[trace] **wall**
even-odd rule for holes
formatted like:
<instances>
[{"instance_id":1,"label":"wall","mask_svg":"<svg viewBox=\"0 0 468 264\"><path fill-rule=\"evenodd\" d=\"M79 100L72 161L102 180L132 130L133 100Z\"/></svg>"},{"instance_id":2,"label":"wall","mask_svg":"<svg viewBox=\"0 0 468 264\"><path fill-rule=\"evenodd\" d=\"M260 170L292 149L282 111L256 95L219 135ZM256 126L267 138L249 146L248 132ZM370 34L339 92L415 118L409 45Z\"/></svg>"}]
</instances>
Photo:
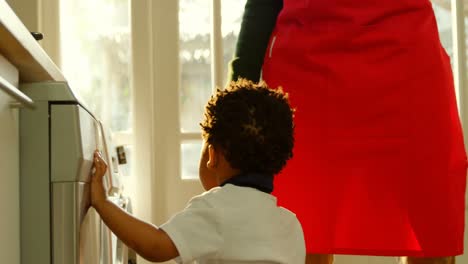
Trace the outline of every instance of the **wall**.
<instances>
[{"instance_id":1,"label":"wall","mask_svg":"<svg viewBox=\"0 0 468 264\"><path fill-rule=\"evenodd\" d=\"M60 0L5 0L7 2L29 31L39 32L43 33L44 37L39 43L56 65L60 66L60 46L59 35L58 35L60 23L58 14L59 10L59 4Z\"/></svg>"},{"instance_id":2,"label":"wall","mask_svg":"<svg viewBox=\"0 0 468 264\"><path fill-rule=\"evenodd\" d=\"M6 1L15 12L25 25L30 31L39 31L38 19L39 11L38 13L39 0L8 0Z\"/></svg>"}]
</instances>

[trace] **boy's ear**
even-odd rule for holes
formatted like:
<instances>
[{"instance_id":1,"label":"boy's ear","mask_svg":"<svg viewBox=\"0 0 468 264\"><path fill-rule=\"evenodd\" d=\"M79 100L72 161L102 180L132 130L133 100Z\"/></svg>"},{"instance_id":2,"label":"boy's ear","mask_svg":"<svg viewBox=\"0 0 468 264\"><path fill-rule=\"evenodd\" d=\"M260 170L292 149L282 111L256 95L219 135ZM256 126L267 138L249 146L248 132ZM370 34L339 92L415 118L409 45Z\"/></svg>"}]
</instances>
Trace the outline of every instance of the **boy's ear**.
<instances>
[{"instance_id":1,"label":"boy's ear","mask_svg":"<svg viewBox=\"0 0 468 264\"><path fill-rule=\"evenodd\" d=\"M208 169L213 169L217 167L218 160L217 153L213 145L209 144L211 145L208 145L208 160L206 165Z\"/></svg>"}]
</instances>

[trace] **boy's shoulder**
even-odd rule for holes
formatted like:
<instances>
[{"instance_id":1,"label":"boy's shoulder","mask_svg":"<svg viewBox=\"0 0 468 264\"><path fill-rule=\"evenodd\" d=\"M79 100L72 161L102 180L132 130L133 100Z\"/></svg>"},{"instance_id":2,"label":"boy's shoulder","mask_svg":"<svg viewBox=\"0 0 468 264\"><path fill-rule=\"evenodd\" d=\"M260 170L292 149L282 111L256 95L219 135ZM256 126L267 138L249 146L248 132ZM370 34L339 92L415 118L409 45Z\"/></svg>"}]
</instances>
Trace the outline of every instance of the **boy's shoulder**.
<instances>
[{"instance_id":1,"label":"boy's shoulder","mask_svg":"<svg viewBox=\"0 0 468 264\"><path fill-rule=\"evenodd\" d=\"M190 201L197 200L212 199L212 198L220 195L220 191L222 191L222 187L215 187L211 189L200 194L193 196Z\"/></svg>"},{"instance_id":2,"label":"boy's shoulder","mask_svg":"<svg viewBox=\"0 0 468 264\"><path fill-rule=\"evenodd\" d=\"M189 202L189 208L205 208L220 209L225 213L232 211L236 213L246 212L250 214L259 215L268 215L271 217L275 217L282 222L292 224L296 222L300 225L295 213L283 207L278 206L276 197L270 194L262 192L252 188L236 186L234 185L228 184L222 187L215 187L199 195L193 197Z\"/></svg>"},{"instance_id":3,"label":"boy's shoulder","mask_svg":"<svg viewBox=\"0 0 468 264\"><path fill-rule=\"evenodd\" d=\"M295 219L295 214L285 208L278 206L276 197L268 193L265 193L255 189L247 187L242 187L230 184L227 184L221 187L215 187L199 195L192 197L189 203L192 204L198 204L199 206L217 208L222 208L226 210L230 208L237 210L241 208L257 210L268 210L279 211L283 214L293 216Z\"/></svg>"},{"instance_id":4,"label":"boy's shoulder","mask_svg":"<svg viewBox=\"0 0 468 264\"><path fill-rule=\"evenodd\" d=\"M188 201L188 205L191 207L195 206L196 207L213 207L213 202L211 201L215 201L219 195L219 191L222 189L220 187L216 187L211 189L200 194L194 196Z\"/></svg>"},{"instance_id":5,"label":"boy's shoulder","mask_svg":"<svg viewBox=\"0 0 468 264\"><path fill-rule=\"evenodd\" d=\"M229 198L245 199L245 196L250 196L249 198L253 198L251 196L271 196L271 195L259 191L252 188L236 186L231 184L225 184L227 185L215 187L198 195L194 196L191 200L210 200L224 198L230 197Z\"/></svg>"},{"instance_id":6,"label":"boy's shoulder","mask_svg":"<svg viewBox=\"0 0 468 264\"><path fill-rule=\"evenodd\" d=\"M208 205L212 205L212 206L227 196L232 195L232 191L227 190L223 187L215 187L198 195L192 197L189 202L191 204L196 203L200 203Z\"/></svg>"}]
</instances>

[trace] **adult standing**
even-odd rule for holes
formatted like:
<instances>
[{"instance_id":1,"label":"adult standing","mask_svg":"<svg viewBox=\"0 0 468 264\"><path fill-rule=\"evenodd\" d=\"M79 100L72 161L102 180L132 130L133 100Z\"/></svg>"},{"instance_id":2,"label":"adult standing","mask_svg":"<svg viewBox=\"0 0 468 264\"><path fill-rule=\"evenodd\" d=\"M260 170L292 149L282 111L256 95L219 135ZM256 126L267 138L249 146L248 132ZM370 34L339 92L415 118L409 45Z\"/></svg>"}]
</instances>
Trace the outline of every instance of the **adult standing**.
<instances>
[{"instance_id":1,"label":"adult standing","mask_svg":"<svg viewBox=\"0 0 468 264\"><path fill-rule=\"evenodd\" d=\"M453 80L449 58L441 45L432 6L429 0L247 0L235 56L231 64L231 79L242 77L256 81L262 77L270 87L282 86L290 95L291 104L295 107L296 137L294 157L282 173L275 180L275 193L280 203L296 213L303 226L307 245L308 263L332 263L332 254L408 256L408 263L453 263L455 256L463 253L464 203L467 163L455 97Z\"/></svg>"}]
</instances>

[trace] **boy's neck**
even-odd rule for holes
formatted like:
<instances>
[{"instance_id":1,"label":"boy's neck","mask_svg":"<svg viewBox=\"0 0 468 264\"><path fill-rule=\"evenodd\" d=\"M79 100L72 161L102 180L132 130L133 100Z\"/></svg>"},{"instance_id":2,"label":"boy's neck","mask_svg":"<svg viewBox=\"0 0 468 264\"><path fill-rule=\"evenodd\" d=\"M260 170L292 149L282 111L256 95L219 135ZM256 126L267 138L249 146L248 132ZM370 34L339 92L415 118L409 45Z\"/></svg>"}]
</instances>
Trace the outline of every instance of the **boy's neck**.
<instances>
[{"instance_id":1,"label":"boy's neck","mask_svg":"<svg viewBox=\"0 0 468 264\"><path fill-rule=\"evenodd\" d=\"M219 170L216 174L216 178L218 186L229 179L239 174L240 172L240 170L229 168L225 168L227 169Z\"/></svg>"},{"instance_id":2,"label":"boy's neck","mask_svg":"<svg viewBox=\"0 0 468 264\"><path fill-rule=\"evenodd\" d=\"M241 171L238 169L233 168L229 162L226 159L224 155L219 155L218 158L216 165L213 172L216 178L217 187L218 186L219 186L224 182L229 179L239 174Z\"/></svg>"},{"instance_id":3,"label":"boy's neck","mask_svg":"<svg viewBox=\"0 0 468 264\"><path fill-rule=\"evenodd\" d=\"M216 174L216 182L218 183L218 187L222 183L235 176L239 174L241 172L237 170L235 171L226 171L220 172Z\"/></svg>"}]
</instances>

